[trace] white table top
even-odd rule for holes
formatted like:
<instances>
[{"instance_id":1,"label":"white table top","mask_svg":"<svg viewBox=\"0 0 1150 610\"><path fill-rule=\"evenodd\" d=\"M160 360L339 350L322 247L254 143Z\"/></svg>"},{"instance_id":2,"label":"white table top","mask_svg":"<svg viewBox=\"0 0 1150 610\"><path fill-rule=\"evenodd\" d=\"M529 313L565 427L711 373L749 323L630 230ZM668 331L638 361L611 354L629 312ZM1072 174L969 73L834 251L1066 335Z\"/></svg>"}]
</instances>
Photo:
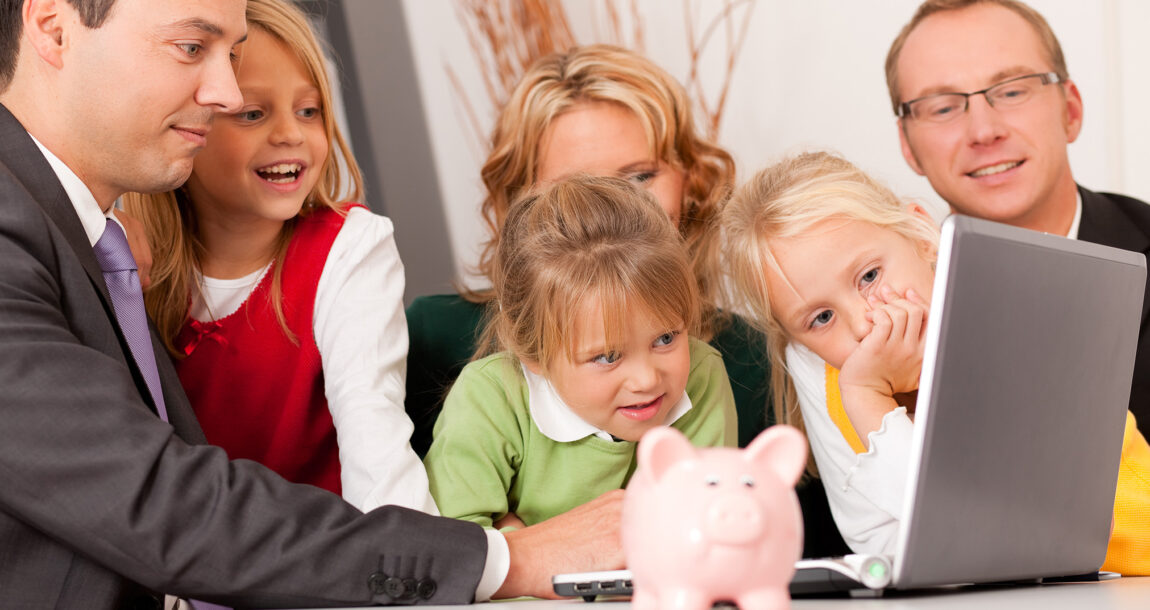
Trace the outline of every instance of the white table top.
<instances>
[{"instance_id":1,"label":"white table top","mask_svg":"<svg viewBox=\"0 0 1150 610\"><path fill-rule=\"evenodd\" d=\"M1150 577L1133 577L1093 583L1055 584L1036 586L969 587L941 589L912 593L895 593L874 599L860 598L799 599L792 600L792 608L799 610L933 610L941 609L1018 610L1143 610L1150 607ZM418 606L427 610L454 608L488 608L495 610L627 610L632 606L628 601L601 601L591 604L575 599L556 601L526 599L471 606Z\"/></svg>"}]
</instances>

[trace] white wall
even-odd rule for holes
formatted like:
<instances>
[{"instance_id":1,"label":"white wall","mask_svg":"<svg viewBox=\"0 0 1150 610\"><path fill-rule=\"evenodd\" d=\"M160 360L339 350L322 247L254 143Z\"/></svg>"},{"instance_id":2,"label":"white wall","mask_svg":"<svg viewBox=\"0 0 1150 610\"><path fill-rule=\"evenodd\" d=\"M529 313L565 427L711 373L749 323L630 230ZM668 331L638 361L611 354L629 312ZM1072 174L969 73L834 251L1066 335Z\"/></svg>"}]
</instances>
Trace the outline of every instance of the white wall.
<instances>
[{"instance_id":1,"label":"white wall","mask_svg":"<svg viewBox=\"0 0 1150 610\"><path fill-rule=\"evenodd\" d=\"M755 0L748 38L737 65L718 140L738 161L740 181L781 156L810 148L834 149L887 183L899 194L919 200L938 213L945 209L924 178L913 174L900 156L896 129L885 88L883 64L889 44L917 6L918 0L855 1L845 0ZM1150 117L1146 116L1150 90L1150 44L1143 32L1150 19L1150 4L1139 0L1034 0L1030 3L1047 18L1063 45L1070 73L1085 99L1084 131L1070 150L1076 180L1092 189L1120 191L1150 201ZM483 193L477 172L484 156L483 144L475 139L445 69L449 64L469 92L468 99L489 130L495 112L484 93L478 69L451 0L404 0L414 51L450 233L460 271L473 263L484 233L477 210ZM645 28L647 54L684 81L688 66L683 2L672 0L638 0ZM602 20L602 4L583 0L567 0L566 6L580 43L596 42L594 23ZM701 13L694 23L703 23L724 5L722 0L690 0ZM717 68L723 46L723 31L718 31L707 66Z\"/></svg>"}]
</instances>

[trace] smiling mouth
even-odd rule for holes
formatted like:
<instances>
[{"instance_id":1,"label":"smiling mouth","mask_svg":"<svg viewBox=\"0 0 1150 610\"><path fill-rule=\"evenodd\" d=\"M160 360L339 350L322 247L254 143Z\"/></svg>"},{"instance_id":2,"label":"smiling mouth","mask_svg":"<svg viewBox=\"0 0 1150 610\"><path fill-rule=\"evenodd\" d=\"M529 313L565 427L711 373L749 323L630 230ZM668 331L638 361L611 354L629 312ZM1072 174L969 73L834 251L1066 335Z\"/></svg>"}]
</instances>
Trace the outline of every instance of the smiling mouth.
<instances>
[{"instance_id":1,"label":"smiling mouth","mask_svg":"<svg viewBox=\"0 0 1150 610\"><path fill-rule=\"evenodd\" d=\"M255 170L258 176L264 180L276 184L288 184L293 182L298 179L304 168L300 163L280 163Z\"/></svg>"},{"instance_id":2,"label":"smiling mouth","mask_svg":"<svg viewBox=\"0 0 1150 610\"><path fill-rule=\"evenodd\" d=\"M664 395L661 395L647 402L618 407L618 411L623 415L630 419L637 421L646 421L655 416L659 411Z\"/></svg>"},{"instance_id":3,"label":"smiling mouth","mask_svg":"<svg viewBox=\"0 0 1150 610\"><path fill-rule=\"evenodd\" d=\"M626 409L639 410L650 406L660 399L660 397L656 397L650 401L621 407L619 408Z\"/></svg>"},{"instance_id":4,"label":"smiling mouth","mask_svg":"<svg viewBox=\"0 0 1150 610\"><path fill-rule=\"evenodd\" d=\"M967 175L971 177L978 178L998 174L1022 165L1023 161L1009 161L990 166L984 167L969 173Z\"/></svg>"}]
</instances>

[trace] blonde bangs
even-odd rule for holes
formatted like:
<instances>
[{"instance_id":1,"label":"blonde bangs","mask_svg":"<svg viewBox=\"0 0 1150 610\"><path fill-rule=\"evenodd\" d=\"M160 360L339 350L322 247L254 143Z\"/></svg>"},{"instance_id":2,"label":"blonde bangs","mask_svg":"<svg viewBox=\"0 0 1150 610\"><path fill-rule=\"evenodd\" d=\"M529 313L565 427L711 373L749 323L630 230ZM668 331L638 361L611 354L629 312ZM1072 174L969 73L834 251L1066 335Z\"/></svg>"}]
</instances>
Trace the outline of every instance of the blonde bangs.
<instances>
[{"instance_id":1,"label":"blonde bangs","mask_svg":"<svg viewBox=\"0 0 1150 610\"><path fill-rule=\"evenodd\" d=\"M539 363L545 371L558 356L573 358L582 324L602 324L608 344L619 345L627 330L628 314L638 309L670 330L682 325L690 329L699 314L697 292L682 241L653 197L620 179L577 176L558 182L513 204L497 254L497 275L492 279L499 308L492 322L499 347L512 351L519 359ZM601 320L586 320L587 309L599 309Z\"/></svg>"},{"instance_id":2,"label":"blonde bangs","mask_svg":"<svg viewBox=\"0 0 1150 610\"><path fill-rule=\"evenodd\" d=\"M364 194L362 174L336 121L331 81L328 75L328 62L324 53L324 49L304 13L292 4L281 0L249 0L247 6L247 19L250 26L258 27L288 47L304 67L320 94L323 123L328 145L328 151L320 171L320 177L309 198L300 215L310 213L309 207L322 206L343 212L347 201L363 202ZM349 183L345 185L343 177L346 173Z\"/></svg>"}]
</instances>

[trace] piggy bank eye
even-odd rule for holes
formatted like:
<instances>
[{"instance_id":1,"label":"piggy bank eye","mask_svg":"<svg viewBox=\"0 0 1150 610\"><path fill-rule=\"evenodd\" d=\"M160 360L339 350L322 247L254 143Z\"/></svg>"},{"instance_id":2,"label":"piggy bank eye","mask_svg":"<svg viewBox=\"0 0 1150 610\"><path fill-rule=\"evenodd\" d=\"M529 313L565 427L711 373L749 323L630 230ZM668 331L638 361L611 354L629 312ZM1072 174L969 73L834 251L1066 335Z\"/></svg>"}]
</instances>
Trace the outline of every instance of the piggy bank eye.
<instances>
[{"instance_id":1,"label":"piggy bank eye","mask_svg":"<svg viewBox=\"0 0 1150 610\"><path fill-rule=\"evenodd\" d=\"M755 482L754 478L749 475L743 475L739 480L740 483L746 487L751 488L755 487Z\"/></svg>"},{"instance_id":2,"label":"piggy bank eye","mask_svg":"<svg viewBox=\"0 0 1150 610\"><path fill-rule=\"evenodd\" d=\"M706 486L713 487L718 486L720 482L720 478L716 475L708 475L703 479Z\"/></svg>"}]
</instances>

